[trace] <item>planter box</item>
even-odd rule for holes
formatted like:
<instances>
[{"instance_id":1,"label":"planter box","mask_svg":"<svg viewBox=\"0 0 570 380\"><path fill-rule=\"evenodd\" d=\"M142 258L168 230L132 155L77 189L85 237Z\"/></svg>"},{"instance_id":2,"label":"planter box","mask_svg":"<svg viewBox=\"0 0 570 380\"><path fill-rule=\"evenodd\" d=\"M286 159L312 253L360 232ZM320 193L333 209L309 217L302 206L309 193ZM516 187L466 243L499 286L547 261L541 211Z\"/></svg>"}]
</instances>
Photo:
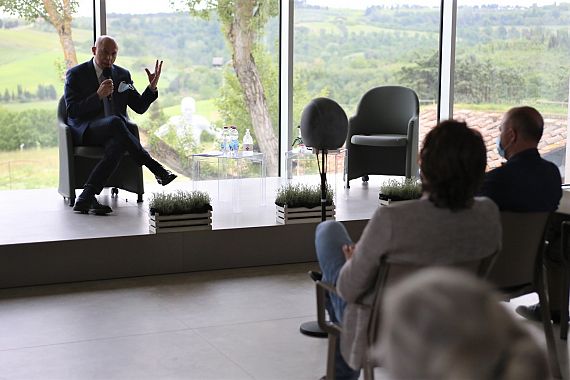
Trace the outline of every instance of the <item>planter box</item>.
<instances>
[{"instance_id":1,"label":"planter box","mask_svg":"<svg viewBox=\"0 0 570 380\"><path fill-rule=\"evenodd\" d=\"M205 212L207 213L193 214L186 214L162 216L157 213L150 215L149 225L149 232L152 233L178 232L202 230L211 230L211 226L212 220L211 221L212 211Z\"/></svg>"},{"instance_id":2,"label":"planter box","mask_svg":"<svg viewBox=\"0 0 570 380\"><path fill-rule=\"evenodd\" d=\"M286 205L284 206L276 206L277 215L276 216L277 223L282 224L311 223L320 222L322 218L320 206L311 208L299 207L291 208ZM326 220L335 220L335 204L326 207Z\"/></svg>"},{"instance_id":3,"label":"planter box","mask_svg":"<svg viewBox=\"0 0 570 380\"><path fill-rule=\"evenodd\" d=\"M392 204L396 204L406 202L412 201L412 200L394 199L386 199L380 198L379 201L379 205L382 206L388 206Z\"/></svg>"}]
</instances>

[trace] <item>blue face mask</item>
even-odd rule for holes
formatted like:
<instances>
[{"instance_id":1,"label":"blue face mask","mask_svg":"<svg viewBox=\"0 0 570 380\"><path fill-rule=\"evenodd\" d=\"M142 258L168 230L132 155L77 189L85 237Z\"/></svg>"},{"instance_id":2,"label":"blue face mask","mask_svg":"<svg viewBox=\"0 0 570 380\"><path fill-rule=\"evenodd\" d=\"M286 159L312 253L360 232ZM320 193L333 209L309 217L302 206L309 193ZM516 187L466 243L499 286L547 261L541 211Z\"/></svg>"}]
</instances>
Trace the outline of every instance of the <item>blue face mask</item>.
<instances>
[{"instance_id":1,"label":"blue face mask","mask_svg":"<svg viewBox=\"0 0 570 380\"><path fill-rule=\"evenodd\" d=\"M496 140L498 154L503 158L505 158L505 150L501 143L500 136L498 136Z\"/></svg>"}]
</instances>

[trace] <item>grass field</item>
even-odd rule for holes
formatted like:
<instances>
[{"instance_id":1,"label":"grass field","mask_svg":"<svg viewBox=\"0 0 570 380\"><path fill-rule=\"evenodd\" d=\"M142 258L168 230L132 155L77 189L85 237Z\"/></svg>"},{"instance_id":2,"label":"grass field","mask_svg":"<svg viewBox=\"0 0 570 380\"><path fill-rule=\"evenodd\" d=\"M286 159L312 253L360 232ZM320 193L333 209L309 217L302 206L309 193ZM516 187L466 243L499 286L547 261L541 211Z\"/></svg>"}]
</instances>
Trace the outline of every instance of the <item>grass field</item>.
<instances>
[{"instance_id":1,"label":"grass field","mask_svg":"<svg viewBox=\"0 0 570 380\"><path fill-rule=\"evenodd\" d=\"M39 188L57 188L58 184L58 148L55 147L8 152L0 152L0 190L30 189Z\"/></svg>"}]
</instances>

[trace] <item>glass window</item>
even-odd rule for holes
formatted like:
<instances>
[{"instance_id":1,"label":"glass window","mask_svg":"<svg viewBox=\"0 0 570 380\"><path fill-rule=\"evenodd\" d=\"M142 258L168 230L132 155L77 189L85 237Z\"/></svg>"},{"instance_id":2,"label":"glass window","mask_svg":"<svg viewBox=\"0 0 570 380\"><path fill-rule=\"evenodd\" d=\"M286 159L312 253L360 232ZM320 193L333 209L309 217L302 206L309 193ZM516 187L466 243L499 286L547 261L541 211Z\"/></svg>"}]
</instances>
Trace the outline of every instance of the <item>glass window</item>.
<instances>
[{"instance_id":1,"label":"glass window","mask_svg":"<svg viewBox=\"0 0 570 380\"><path fill-rule=\"evenodd\" d=\"M294 126L298 125L303 108L312 98L323 96L333 99L341 105L349 117L354 115L359 101L366 92L374 87L388 85L402 85L412 88L420 97L420 142L426 126L432 126L436 123L439 58L440 1L331 1L307 0L295 2L294 82ZM305 169L304 173L317 173L317 166L315 161L312 169Z\"/></svg>"},{"instance_id":2,"label":"glass window","mask_svg":"<svg viewBox=\"0 0 570 380\"><path fill-rule=\"evenodd\" d=\"M516 2L482 1L458 1L456 51L454 117L465 120L471 125L480 129L487 145L489 169L496 167L503 161L498 154L495 141L499 133L499 125L505 112L511 107L524 105L533 106L541 112L545 120L545 128L539 149L544 158L553 162L560 168L563 178L565 163L568 107L570 44L569 30L570 20L570 2L542 0Z\"/></svg>"},{"instance_id":3,"label":"glass window","mask_svg":"<svg viewBox=\"0 0 570 380\"><path fill-rule=\"evenodd\" d=\"M264 152L268 175L276 175L278 154L279 34L279 3L275 1L264 2L260 5L254 1L232 2L237 9L230 10L213 6L206 18L206 1L192 9L187 1L158 0L133 2L126 0L107 0L107 33L118 39L119 53L116 64L129 69L136 88L142 92L148 83L144 68L153 70L156 58L164 61L159 87L159 98L144 115L129 114L137 123L147 139L152 155L166 165L188 177L192 177L191 154L219 151L222 147L221 134L224 126L236 126L239 133L238 139L241 151L244 137L248 128L253 139L254 150ZM217 176L217 160L200 164L200 179ZM253 166L239 169L240 175L259 176L259 167ZM244 16L234 20L228 13ZM248 160L239 160L247 166Z\"/></svg>"},{"instance_id":4,"label":"glass window","mask_svg":"<svg viewBox=\"0 0 570 380\"><path fill-rule=\"evenodd\" d=\"M56 111L58 102L63 93L63 83L66 69L88 58L91 54L90 50L93 40L93 4L91 0L76 1L77 6L65 11L56 7L53 11L59 17L51 17L48 7L51 2L40 2L36 11L30 12L22 2L4 2L0 6L0 190L44 188L56 188L58 183L58 160Z\"/></svg>"}]
</instances>

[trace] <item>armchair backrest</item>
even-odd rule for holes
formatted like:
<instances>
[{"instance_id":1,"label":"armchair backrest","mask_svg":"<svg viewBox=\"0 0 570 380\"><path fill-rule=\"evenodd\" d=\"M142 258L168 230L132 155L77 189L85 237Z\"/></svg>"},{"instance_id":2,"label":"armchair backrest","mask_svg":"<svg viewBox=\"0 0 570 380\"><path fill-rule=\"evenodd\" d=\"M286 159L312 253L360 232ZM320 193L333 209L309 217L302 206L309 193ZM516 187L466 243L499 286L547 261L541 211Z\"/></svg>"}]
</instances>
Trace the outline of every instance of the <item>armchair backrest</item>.
<instances>
[{"instance_id":1,"label":"armchair backrest","mask_svg":"<svg viewBox=\"0 0 570 380\"><path fill-rule=\"evenodd\" d=\"M410 88L398 86L381 86L372 89L365 93L358 104L356 115L351 118L350 123L350 134L407 134L408 124L411 118L415 117L419 117L419 101L416 93Z\"/></svg>"},{"instance_id":2,"label":"armchair backrest","mask_svg":"<svg viewBox=\"0 0 570 380\"><path fill-rule=\"evenodd\" d=\"M62 124L67 124L67 114L66 103L64 97L62 96L59 101L58 106L57 113L58 121L64 123Z\"/></svg>"},{"instance_id":3,"label":"armchair backrest","mask_svg":"<svg viewBox=\"0 0 570 380\"><path fill-rule=\"evenodd\" d=\"M533 284L535 274L537 267L537 259L540 261L545 242L544 235L550 213L546 212L521 213L507 212L501 212L501 219L503 239L502 240L502 248L496 259L488 277L489 281L498 287L507 290L511 288Z\"/></svg>"}]
</instances>

